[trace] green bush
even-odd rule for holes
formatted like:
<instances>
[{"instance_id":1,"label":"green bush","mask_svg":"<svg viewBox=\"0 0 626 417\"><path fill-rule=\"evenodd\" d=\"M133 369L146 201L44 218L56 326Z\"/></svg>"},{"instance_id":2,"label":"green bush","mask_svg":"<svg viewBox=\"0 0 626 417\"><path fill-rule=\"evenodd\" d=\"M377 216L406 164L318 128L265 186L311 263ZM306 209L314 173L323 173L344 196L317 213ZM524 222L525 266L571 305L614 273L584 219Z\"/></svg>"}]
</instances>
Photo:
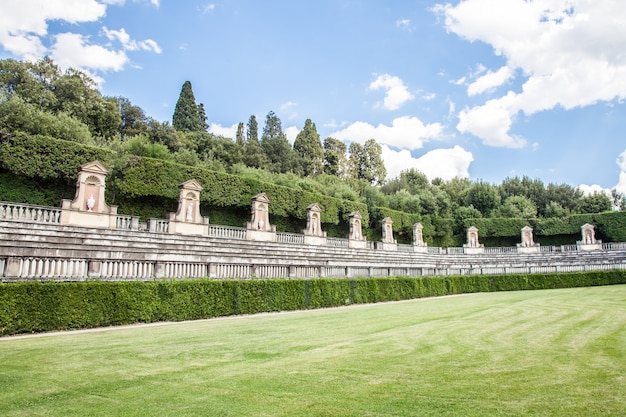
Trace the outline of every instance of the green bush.
<instances>
[{"instance_id":1,"label":"green bush","mask_svg":"<svg viewBox=\"0 0 626 417\"><path fill-rule=\"evenodd\" d=\"M0 335L4 335L119 325L142 322L193 320L241 314L331 307L355 303L369 303L466 293L544 289L621 284L626 284L626 271L598 271L579 273L495 275L489 276L404 277L294 280L208 280L105 282L98 281L78 282L25 282L0 284Z\"/></svg>"}]
</instances>

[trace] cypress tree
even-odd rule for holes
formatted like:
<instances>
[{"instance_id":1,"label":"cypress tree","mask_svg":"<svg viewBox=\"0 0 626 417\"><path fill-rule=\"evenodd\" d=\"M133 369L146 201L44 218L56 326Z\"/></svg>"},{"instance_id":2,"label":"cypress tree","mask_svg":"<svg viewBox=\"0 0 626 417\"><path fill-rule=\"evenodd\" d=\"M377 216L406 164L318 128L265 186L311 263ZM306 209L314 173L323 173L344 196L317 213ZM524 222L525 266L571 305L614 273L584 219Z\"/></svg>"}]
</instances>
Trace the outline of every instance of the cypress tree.
<instances>
[{"instance_id":1,"label":"cypress tree","mask_svg":"<svg viewBox=\"0 0 626 417\"><path fill-rule=\"evenodd\" d=\"M173 115L172 124L175 129L182 132L206 131L208 127L206 123L206 116L203 104L197 104L193 93L190 81L185 81L182 87Z\"/></svg>"}]
</instances>

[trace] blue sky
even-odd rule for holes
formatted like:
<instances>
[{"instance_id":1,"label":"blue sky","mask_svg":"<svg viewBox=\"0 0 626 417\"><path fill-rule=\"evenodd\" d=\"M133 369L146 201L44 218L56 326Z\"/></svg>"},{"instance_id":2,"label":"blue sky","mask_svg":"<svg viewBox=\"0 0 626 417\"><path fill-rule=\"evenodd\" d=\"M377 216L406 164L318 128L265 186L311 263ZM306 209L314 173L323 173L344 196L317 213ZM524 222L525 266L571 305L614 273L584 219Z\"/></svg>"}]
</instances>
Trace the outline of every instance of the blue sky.
<instances>
[{"instance_id":1,"label":"blue sky","mask_svg":"<svg viewBox=\"0 0 626 417\"><path fill-rule=\"evenodd\" d=\"M389 177L414 166L432 178L467 177L499 184L506 177L526 175L550 183L626 191L626 24L626 9L619 0L506 0L424 1L322 0L318 1L202 0L0 0L0 58L36 59L49 54L60 66L82 68L97 80L104 95L125 96L158 121L170 120L184 80L191 81L197 101L204 103L212 132L233 138L237 124L256 114L261 128L268 112L275 111L291 141L310 117L322 138L330 136L349 142L374 138L382 145Z\"/></svg>"}]
</instances>

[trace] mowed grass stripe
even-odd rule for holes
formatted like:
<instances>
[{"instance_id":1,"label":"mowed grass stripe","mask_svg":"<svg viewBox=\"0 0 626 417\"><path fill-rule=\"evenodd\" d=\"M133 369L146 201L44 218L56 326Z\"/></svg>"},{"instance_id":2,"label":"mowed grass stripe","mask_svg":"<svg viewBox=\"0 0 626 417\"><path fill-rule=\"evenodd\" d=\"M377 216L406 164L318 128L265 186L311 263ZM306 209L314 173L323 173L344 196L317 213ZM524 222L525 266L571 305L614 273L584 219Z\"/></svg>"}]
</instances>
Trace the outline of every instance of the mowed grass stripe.
<instances>
[{"instance_id":1,"label":"mowed grass stripe","mask_svg":"<svg viewBox=\"0 0 626 417\"><path fill-rule=\"evenodd\" d=\"M479 294L309 311L238 317L31 338L0 339L0 416L333 416L613 416L626 415L626 285L602 287Z\"/></svg>"}]
</instances>

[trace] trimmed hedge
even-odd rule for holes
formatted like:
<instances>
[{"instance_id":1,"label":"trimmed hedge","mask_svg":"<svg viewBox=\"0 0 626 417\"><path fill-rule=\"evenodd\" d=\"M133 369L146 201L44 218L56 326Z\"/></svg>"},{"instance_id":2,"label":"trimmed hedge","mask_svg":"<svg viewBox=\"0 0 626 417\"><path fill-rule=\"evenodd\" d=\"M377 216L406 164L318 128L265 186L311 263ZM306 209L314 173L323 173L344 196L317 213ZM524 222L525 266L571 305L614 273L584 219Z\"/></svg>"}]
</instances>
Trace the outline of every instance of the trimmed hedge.
<instances>
[{"instance_id":1,"label":"trimmed hedge","mask_svg":"<svg viewBox=\"0 0 626 417\"><path fill-rule=\"evenodd\" d=\"M130 157L119 178L115 178L112 183L118 193L130 198L141 198L151 196L163 197L177 201L179 194L178 185L190 179L196 179L204 188L201 194L201 201L210 207L250 208L252 197L262 192L266 193L271 201L269 209L272 215L302 219L306 219L307 208L310 204L317 203L322 207L321 222L335 224L348 220L348 215L355 210L362 214L364 223L369 222L369 213L365 204L347 200L343 200L307 191L300 190L247 178L197 167L188 166L166 161L148 158Z\"/></svg>"},{"instance_id":2,"label":"trimmed hedge","mask_svg":"<svg viewBox=\"0 0 626 417\"><path fill-rule=\"evenodd\" d=\"M99 281L77 282L25 282L0 284L0 335L5 335L130 324L139 322L176 321L265 312L323 308L355 303L369 303L466 293L563 288L620 284L626 284L626 271L600 271L579 273L428 277L414 277L290 280L209 280L106 282Z\"/></svg>"},{"instance_id":3,"label":"trimmed hedge","mask_svg":"<svg viewBox=\"0 0 626 417\"><path fill-rule=\"evenodd\" d=\"M19 132L14 134L0 134L0 167L18 175L22 175L30 178L51 179L61 178L74 184L81 165L92 161L98 160L106 166L111 164L113 157L113 152L106 149L40 135L33 135Z\"/></svg>"}]
</instances>

